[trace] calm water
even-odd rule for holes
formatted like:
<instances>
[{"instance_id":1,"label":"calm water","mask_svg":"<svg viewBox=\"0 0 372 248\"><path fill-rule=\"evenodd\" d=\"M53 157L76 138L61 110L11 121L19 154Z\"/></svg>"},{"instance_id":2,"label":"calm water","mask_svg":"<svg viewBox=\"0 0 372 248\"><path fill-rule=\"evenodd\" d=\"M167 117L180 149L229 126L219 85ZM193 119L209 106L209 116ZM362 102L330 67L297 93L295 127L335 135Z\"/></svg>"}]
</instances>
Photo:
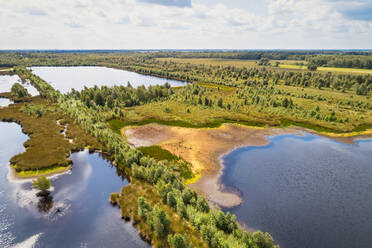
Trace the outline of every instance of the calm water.
<instances>
[{"instance_id":1,"label":"calm water","mask_svg":"<svg viewBox=\"0 0 372 248\"><path fill-rule=\"evenodd\" d=\"M3 107L5 107L14 102L12 102L12 101L6 98L0 98L0 108Z\"/></svg>"},{"instance_id":2,"label":"calm water","mask_svg":"<svg viewBox=\"0 0 372 248\"><path fill-rule=\"evenodd\" d=\"M1 76L0 77L0 92L10 92L11 88L13 85L13 84L17 82L21 84L28 90L29 94L30 94L33 96L39 95L39 92L29 83L28 82L22 83L20 77L19 79L18 75L3 75Z\"/></svg>"},{"instance_id":3,"label":"calm water","mask_svg":"<svg viewBox=\"0 0 372 248\"><path fill-rule=\"evenodd\" d=\"M151 85L161 85L167 82L172 86L180 86L185 85L185 82L144 75L133 72L104 67L82 66L76 67L31 67L32 72L45 80L62 93L67 93L73 88L76 90L82 90L86 86L89 88L95 85L100 86L107 85L105 86L123 85L127 86L128 81L134 87L142 85L148 86Z\"/></svg>"},{"instance_id":4,"label":"calm water","mask_svg":"<svg viewBox=\"0 0 372 248\"><path fill-rule=\"evenodd\" d=\"M222 180L226 185L238 189L243 194L243 202L241 206L228 210L236 215L241 222L251 228L270 232L282 248L333 248L372 247L372 141L359 141L354 145L349 145L305 133L303 137L292 135L283 135L270 138L271 144L261 147L247 147L236 150L224 157L224 162L226 166Z\"/></svg>"},{"instance_id":5,"label":"calm water","mask_svg":"<svg viewBox=\"0 0 372 248\"><path fill-rule=\"evenodd\" d=\"M86 151L75 153L71 156L74 164L72 172L53 178L52 183L54 187L51 194L53 198L41 201L35 194L30 182L14 182L8 180L8 161L13 155L23 151L23 143L28 139L26 135L22 134L20 126L13 123L0 123L0 247L55 247L149 247L146 243L142 241L131 223L125 223L120 217L119 208L111 206L108 200L110 193L119 192L122 187L127 184L126 180L117 175L115 168L98 154L90 154ZM57 208L61 209L61 213L56 213Z\"/></svg>"}]
</instances>

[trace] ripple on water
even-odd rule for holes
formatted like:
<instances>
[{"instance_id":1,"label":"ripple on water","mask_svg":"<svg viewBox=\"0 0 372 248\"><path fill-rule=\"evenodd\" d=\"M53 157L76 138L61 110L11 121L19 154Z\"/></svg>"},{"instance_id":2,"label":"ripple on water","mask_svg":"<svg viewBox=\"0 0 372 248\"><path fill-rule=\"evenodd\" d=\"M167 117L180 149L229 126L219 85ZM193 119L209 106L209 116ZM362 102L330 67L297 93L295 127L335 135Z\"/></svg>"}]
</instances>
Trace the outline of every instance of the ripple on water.
<instances>
[{"instance_id":1,"label":"ripple on water","mask_svg":"<svg viewBox=\"0 0 372 248\"><path fill-rule=\"evenodd\" d=\"M271 143L261 147L247 147L236 150L224 157L225 170L222 178L222 182L241 191L243 196L243 205L228 210L236 215L240 221L251 227L271 233L283 248L312 247L336 247L340 248L361 247L372 247L372 196L372 141L357 141L356 145L348 145L310 134L305 134L301 137L293 135L283 135L270 138Z\"/></svg>"}]
</instances>

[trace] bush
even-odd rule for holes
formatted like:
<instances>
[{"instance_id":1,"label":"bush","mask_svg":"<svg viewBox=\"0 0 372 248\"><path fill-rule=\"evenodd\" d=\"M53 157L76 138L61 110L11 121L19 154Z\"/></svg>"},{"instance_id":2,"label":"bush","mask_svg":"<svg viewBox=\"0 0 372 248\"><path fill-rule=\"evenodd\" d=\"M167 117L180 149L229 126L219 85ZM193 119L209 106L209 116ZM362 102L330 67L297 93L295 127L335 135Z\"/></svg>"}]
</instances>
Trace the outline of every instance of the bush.
<instances>
[{"instance_id":1,"label":"bush","mask_svg":"<svg viewBox=\"0 0 372 248\"><path fill-rule=\"evenodd\" d=\"M110 200L111 204L116 205L118 202L119 197L119 193L112 193L110 196Z\"/></svg>"},{"instance_id":2,"label":"bush","mask_svg":"<svg viewBox=\"0 0 372 248\"><path fill-rule=\"evenodd\" d=\"M42 192L46 192L51 187L51 183L49 179L48 179L44 176L42 177L41 177L37 179L32 181L32 184L34 188L40 190Z\"/></svg>"},{"instance_id":3,"label":"bush","mask_svg":"<svg viewBox=\"0 0 372 248\"><path fill-rule=\"evenodd\" d=\"M21 98L30 96L30 95L27 90L28 89L25 89L22 85L18 83L14 83L12 87L11 88L11 95L17 97L21 97Z\"/></svg>"},{"instance_id":4,"label":"bush","mask_svg":"<svg viewBox=\"0 0 372 248\"><path fill-rule=\"evenodd\" d=\"M171 248L187 248L191 246L188 243L186 238L180 234L176 233L178 234L170 235L168 235L168 241Z\"/></svg>"}]
</instances>

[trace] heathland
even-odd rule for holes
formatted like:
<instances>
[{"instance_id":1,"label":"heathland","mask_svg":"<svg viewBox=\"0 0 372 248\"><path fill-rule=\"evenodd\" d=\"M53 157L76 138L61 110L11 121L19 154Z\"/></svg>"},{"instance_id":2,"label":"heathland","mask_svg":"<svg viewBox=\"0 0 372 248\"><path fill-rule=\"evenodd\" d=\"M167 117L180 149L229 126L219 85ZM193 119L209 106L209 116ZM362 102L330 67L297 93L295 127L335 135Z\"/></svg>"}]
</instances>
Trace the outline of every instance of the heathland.
<instances>
[{"instance_id":1,"label":"heathland","mask_svg":"<svg viewBox=\"0 0 372 248\"><path fill-rule=\"evenodd\" d=\"M67 159L69 152L87 147L107 152L115 165L132 178L132 183L120 192L111 196L111 203L119 203L123 218L130 218L136 223L144 238L157 247L176 247L180 244L204 247L276 247L270 234L259 232L251 233L241 228L233 215L211 208L204 196L186 186L204 168L196 168L194 156L204 154L178 153L176 143L160 144L163 138L137 150L131 143L130 135L122 137L123 133L136 132L129 127L153 123L163 124L158 133L167 137L169 132L183 132L185 146L190 145L192 149L198 149L198 145L213 147L213 145L194 141L218 135L221 141L215 145L225 152L237 146L252 144L243 140L245 127L257 127L248 131L247 139L258 130L263 130L261 138L274 132L282 132L284 127L294 126L333 136L351 136L371 133L372 117L372 76L369 72L371 53L352 54L287 52L184 53L180 52L127 53L53 53L12 52L0 54L0 66L15 68L6 72L18 74L22 80L31 82L40 93L40 97L25 96L26 100L0 110L2 120L18 122L31 139L25 143L26 151L11 160L18 173L38 175L38 171L71 166ZM95 87L71 92L63 95L38 76L32 74L25 66L74 66L78 65L103 66L134 71L139 73L190 82L184 87L173 88L168 85L135 88L131 86ZM207 160L203 163L216 167L216 162ZM62 135L67 123L67 134ZM324 72L323 68L333 68ZM202 128L209 132L199 132ZM227 147L220 144L231 144Z\"/></svg>"}]
</instances>

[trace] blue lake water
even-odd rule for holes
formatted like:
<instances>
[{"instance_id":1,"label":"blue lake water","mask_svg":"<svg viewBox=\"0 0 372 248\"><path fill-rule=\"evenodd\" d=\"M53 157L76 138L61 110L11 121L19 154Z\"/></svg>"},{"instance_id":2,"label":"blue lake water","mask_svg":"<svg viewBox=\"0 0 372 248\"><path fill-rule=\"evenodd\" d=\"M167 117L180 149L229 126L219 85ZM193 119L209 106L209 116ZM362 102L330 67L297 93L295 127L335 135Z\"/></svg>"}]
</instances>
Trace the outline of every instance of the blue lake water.
<instances>
[{"instance_id":1,"label":"blue lake water","mask_svg":"<svg viewBox=\"0 0 372 248\"><path fill-rule=\"evenodd\" d=\"M372 140L357 141L355 145L345 144L321 137L304 133L304 136L288 135L269 137L271 142L267 146L257 147L251 146L238 149L223 157L225 168L221 180L226 186L235 188L241 192L243 199L242 205L232 209L224 209L237 215L238 220L249 228L262 230L271 233L278 244L283 248L331 248L372 247Z\"/></svg>"},{"instance_id":2,"label":"blue lake water","mask_svg":"<svg viewBox=\"0 0 372 248\"><path fill-rule=\"evenodd\" d=\"M0 123L0 247L18 247L22 248L33 247L64 247L150 247L140 237L137 231L130 222L124 222L120 216L120 210L109 203L109 195L113 192L120 192L121 188L128 184L127 180L118 174L115 168L110 163L97 153L91 154L85 151L72 154L73 167L71 172L51 179L53 187L51 194L53 198L46 201L35 195L36 191L32 189L31 181L17 181L9 180L8 175L9 170L8 161L14 155L24 151L23 143L29 138L23 134L19 125L12 123ZM55 212L59 208L62 212Z\"/></svg>"},{"instance_id":3,"label":"blue lake water","mask_svg":"<svg viewBox=\"0 0 372 248\"><path fill-rule=\"evenodd\" d=\"M80 91L86 86L89 88L95 85L100 86L107 86L122 85L126 86L129 81L133 87L137 87L141 85L149 86L150 85L162 85L168 82L172 86L182 86L186 84L186 82L145 75L133 72L105 67L87 66L65 67L31 67L32 72L51 84L54 88L62 93L67 93L73 88Z\"/></svg>"}]
</instances>

